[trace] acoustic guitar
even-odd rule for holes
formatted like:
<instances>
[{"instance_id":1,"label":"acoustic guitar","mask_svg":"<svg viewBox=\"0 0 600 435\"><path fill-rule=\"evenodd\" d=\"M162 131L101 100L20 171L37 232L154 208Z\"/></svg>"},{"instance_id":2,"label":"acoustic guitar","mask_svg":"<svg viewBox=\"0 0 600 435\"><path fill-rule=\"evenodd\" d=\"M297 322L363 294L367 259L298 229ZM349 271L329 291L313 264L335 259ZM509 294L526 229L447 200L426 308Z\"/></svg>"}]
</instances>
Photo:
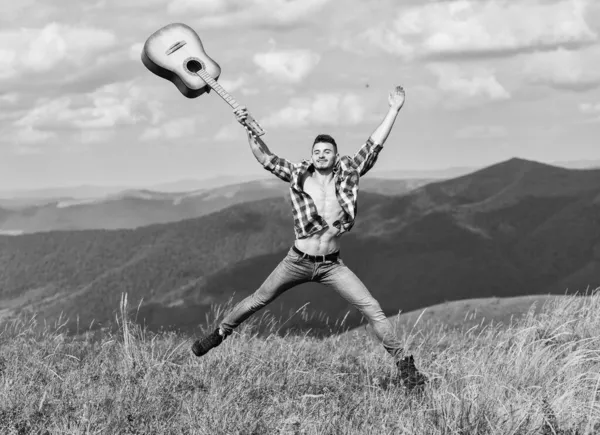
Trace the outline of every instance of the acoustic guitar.
<instances>
[{"instance_id":1,"label":"acoustic guitar","mask_svg":"<svg viewBox=\"0 0 600 435\"><path fill-rule=\"evenodd\" d=\"M191 27L181 23L172 23L161 28L148 37L142 50L141 59L144 65L154 74L172 82L182 94L188 98L195 98L213 89L219 96L235 110L240 106L236 101L217 81L221 73L221 66L205 52L201 39ZM257 137L266 133L254 118L249 114L244 123Z\"/></svg>"}]
</instances>

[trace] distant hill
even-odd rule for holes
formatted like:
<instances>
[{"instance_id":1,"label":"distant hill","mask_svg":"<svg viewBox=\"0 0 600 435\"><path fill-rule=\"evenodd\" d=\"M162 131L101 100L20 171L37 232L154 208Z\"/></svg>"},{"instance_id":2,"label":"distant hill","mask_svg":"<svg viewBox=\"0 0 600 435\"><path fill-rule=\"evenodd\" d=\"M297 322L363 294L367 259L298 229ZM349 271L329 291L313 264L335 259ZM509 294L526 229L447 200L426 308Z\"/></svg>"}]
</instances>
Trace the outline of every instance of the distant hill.
<instances>
[{"instance_id":1,"label":"distant hill","mask_svg":"<svg viewBox=\"0 0 600 435\"><path fill-rule=\"evenodd\" d=\"M432 169L420 169L416 168L412 169L407 168L391 170L380 170L375 167L369 175L381 178L393 179L410 178L423 178L440 180L458 177L483 169L489 165L483 165L481 166L462 166ZM550 165L570 169L596 169L600 168L600 160L571 160L567 161L557 161L547 163Z\"/></svg>"},{"instance_id":2,"label":"distant hill","mask_svg":"<svg viewBox=\"0 0 600 435\"><path fill-rule=\"evenodd\" d=\"M173 222L203 216L233 205L257 200L284 196L289 197L289 185L274 177L269 179L255 180L208 189L182 192L164 192L144 190L126 190L101 198L63 199L32 206L25 206L0 209L0 233L8 234L13 233L17 234L56 230L111 229L134 228L159 223ZM361 188L366 191L391 195L402 194L426 183L430 180L391 180L372 178L365 178L361 183Z\"/></svg>"},{"instance_id":3,"label":"distant hill","mask_svg":"<svg viewBox=\"0 0 600 435\"><path fill-rule=\"evenodd\" d=\"M31 200L40 202L49 200L54 201L61 198L80 199L96 199L130 190L140 190L175 193L217 188L223 186L268 178L268 174L261 174L260 176L254 175L244 175L240 176L232 175L225 175L212 177L201 179L183 179L175 181L140 186L118 185L113 186L91 185L81 185L32 189L24 189L0 190L0 201L9 200L18 200L20 201Z\"/></svg>"},{"instance_id":4,"label":"distant hill","mask_svg":"<svg viewBox=\"0 0 600 435\"><path fill-rule=\"evenodd\" d=\"M33 189L0 190L0 199L4 200L8 199L24 201L25 200L32 200L37 202L41 202L49 199L54 200L58 198L97 198L112 194L128 189L128 186L105 186L83 185L78 186L56 187Z\"/></svg>"},{"instance_id":5,"label":"distant hill","mask_svg":"<svg viewBox=\"0 0 600 435\"><path fill-rule=\"evenodd\" d=\"M177 193L194 191L220 188L226 186L244 183L248 182L266 180L271 178L273 176L266 172L255 175L224 175L201 179L185 179L169 182L155 184L144 187L144 189L153 191Z\"/></svg>"},{"instance_id":6,"label":"distant hill","mask_svg":"<svg viewBox=\"0 0 600 435\"><path fill-rule=\"evenodd\" d=\"M429 332L438 328L447 329L467 330L474 328L493 326L507 327L522 319L531 309L536 314L540 312L544 305L553 302L557 299L568 297L563 295L556 295L540 294L500 298L496 297L484 298L476 298L445 302L388 317L399 332L408 334L412 333ZM362 328L352 328L348 333L366 330ZM372 330L368 326L367 331Z\"/></svg>"},{"instance_id":7,"label":"distant hill","mask_svg":"<svg viewBox=\"0 0 600 435\"><path fill-rule=\"evenodd\" d=\"M153 184L105 186L99 185L83 185L29 189L0 190L0 207L8 206L10 202L22 205L33 205L61 199L85 199L100 198L129 190L141 190L176 193L218 188L224 186L271 178L270 173L261 173L245 175L222 175L206 178L189 178ZM479 170L487 165L481 166L462 166L432 169L407 168L390 170L380 170L377 166L369 173L368 178L389 179L423 179L440 180L458 177ZM583 169L600 168L600 160L585 160L558 161L549 163L556 166L572 169Z\"/></svg>"},{"instance_id":8,"label":"distant hill","mask_svg":"<svg viewBox=\"0 0 600 435\"><path fill-rule=\"evenodd\" d=\"M377 298L388 315L457 300L494 297L502 298L526 295L559 294L595 288L600 284L600 170L570 170L521 159L512 159L454 179L427 184L405 194L393 196L361 191L356 227L343 239L342 256ZM211 304L236 301L257 289L293 243L292 217L288 199L282 196L234 205L199 218L126 230L58 231L0 238L0 308L6 316L26 308L38 311L41 317L55 318L62 312L73 320L79 315L80 325L110 321L122 293L127 291L132 307L143 301L137 318L152 328L175 327L192 333L211 311ZM310 313L293 316L283 329L304 328L327 330L327 322L349 313L347 326L358 325L362 319L343 299L320 285L305 284L281 296L269 309L275 315L288 316L308 301Z\"/></svg>"}]
</instances>

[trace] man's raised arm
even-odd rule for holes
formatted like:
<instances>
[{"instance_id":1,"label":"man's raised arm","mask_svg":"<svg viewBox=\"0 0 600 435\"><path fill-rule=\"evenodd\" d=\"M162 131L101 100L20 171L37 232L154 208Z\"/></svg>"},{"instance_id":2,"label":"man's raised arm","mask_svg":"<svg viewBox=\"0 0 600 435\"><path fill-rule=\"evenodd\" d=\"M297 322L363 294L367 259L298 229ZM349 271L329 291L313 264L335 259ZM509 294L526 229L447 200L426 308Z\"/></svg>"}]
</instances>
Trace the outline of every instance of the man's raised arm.
<instances>
[{"instance_id":1,"label":"man's raised arm","mask_svg":"<svg viewBox=\"0 0 600 435\"><path fill-rule=\"evenodd\" d=\"M236 118L246 129L249 144L253 154L259 163L267 170L271 172L279 178L287 182L291 181L292 177L293 164L286 160L277 156L271 152L263 140L255 135L244 123L247 116L247 109L241 105L239 108L234 111Z\"/></svg>"},{"instance_id":2,"label":"man's raised arm","mask_svg":"<svg viewBox=\"0 0 600 435\"><path fill-rule=\"evenodd\" d=\"M391 131L397 116L405 101L405 92L402 86L397 86L389 95L388 100L390 108L381 123L370 136L367 141L352 158L361 176L365 175L373 166L377 159L378 155Z\"/></svg>"}]
</instances>

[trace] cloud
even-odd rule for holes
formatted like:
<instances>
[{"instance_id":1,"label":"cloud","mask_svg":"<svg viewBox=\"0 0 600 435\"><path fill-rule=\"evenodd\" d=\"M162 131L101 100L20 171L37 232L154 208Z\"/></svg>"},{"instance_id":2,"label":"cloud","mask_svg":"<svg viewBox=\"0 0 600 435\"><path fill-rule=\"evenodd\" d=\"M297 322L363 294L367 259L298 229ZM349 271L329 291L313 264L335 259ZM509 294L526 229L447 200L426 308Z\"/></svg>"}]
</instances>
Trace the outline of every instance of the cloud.
<instances>
[{"instance_id":1,"label":"cloud","mask_svg":"<svg viewBox=\"0 0 600 435\"><path fill-rule=\"evenodd\" d=\"M600 115L600 103L581 103L579 106L580 111L584 114L589 114Z\"/></svg>"},{"instance_id":2,"label":"cloud","mask_svg":"<svg viewBox=\"0 0 600 435\"><path fill-rule=\"evenodd\" d=\"M267 74L282 82L297 83L303 80L316 66L320 60L320 55L309 50L298 49L296 50L290 50L274 51L263 53L258 53L254 55L253 60L258 67Z\"/></svg>"},{"instance_id":3,"label":"cloud","mask_svg":"<svg viewBox=\"0 0 600 435\"><path fill-rule=\"evenodd\" d=\"M16 103L19 99L19 95L15 92L8 92L10 93L0 94L0 103L8 104L12 104Z\"/></svg>"},{"instance_id":4,"label":"cloud","mask_svg":"<svg viewBox=\"0 0 600 435\"><path fill-rule=\"evenodd\" d=\"M160 104L146 99L143 89L131 82L125 82L106 85L91 93L82 95L72 95L51 99L45 98L39 99L27 113L14 122L15 127L29 131L33 129L49 132L56 130L91 129L111 129L119 125L136 124L140 122L157 123L164 115Z\"/></svg>"},{"instance_id":5,"label":"cloud","mask_svg":"<svg viewBox=\"0 0 600 435\"><path fill-rule=\"evenodd\" d=\"M91 144L107 142L115 136L115 132L112 130L81 130L79 133L79 141L84 144ZM79 150L78 146L75 150ZM69 151L74 151L73 149Z\"/></svg>"},{"instance_id":6,"label":"cloud","mask_svg":"<svg viewBox=\"0 0 600 435\"><path fill-rule=\"evenodd\" d=\"M24 125L17 129L12 138L17 144L32 144L41 143L46 141L56 136L55 132L41 131L36 129L32 126L28 125Z\"/></svg>"},{"instance_id":7,"label":"cloud","mask_svg":"<svg viewBox=\"0 0 600 435\"><path fill-rule=\"evenodd\" d=\"M458 108L465 105L477 104L482 102L507 100L511 98L510 94L499 82L492 69L478 67L470 70L465 69L456 64L442 63L431 63L425 67L438 78L437 88L446 94L443 100L444 105L449 108Z\"/></svg>"},{"instance_id":8,"label":"cloud","mask_svg":"<svg viewBox=\"0 0 600 435\"><path fill-rule=\"evenodd\" d=\"M218 83L228 92L234 92L241 88L246 84L247 84L247 80L245 76L240 76L235 79L227 79L219 78Z\"/></svg>"},{"instance_id":9,"label":"cloud","mask_svg":"<svg viewBox=\"0 0 600 435\"><path fill-rule=\"evenodd\" d=\"M527 78L530 82L537 83L560 89L566 89L574 91L585 91L600 86L600 71L597 66L600 65L600 49L595 47L590 49L577 51L572 51L561 48L551 52L537 53L530 55L525 61L523 70Z\"/></svg>"},{"instance_id":10,"label":"cloud","mask_svg":"<svg viewBox=\"0 0 600 435\"><path fill-rule=\"evenodd\" d=\"M20 155L29 156L34 155L38 155L43 153L43 149L42 148L38 146L34 146L20 143L20 144L13 146L13 150L15 154Z\"/></svg>"},{"instance_id":11,"label":"cloud","mask_svg":"<svg viewBox=\"0 0 600 435\"><path fill-rule=\"evenodd\" d=\"M175 15L185 15L191 18L198 18L199 25L203 27L235 27L243 25L266 27L287 27L302 21L319 11L329 0L205 0L201 1L193 0L172 0L168 5L168 13Z\"/></svg>"},{"instance_id":12,"label":"cloud","mask_svg":"<svg viewBox=\"0 0 600 435\"><path fill-rule=\"evenodd\" d=\"M497 139L506 137L509 134L505 127L498 125L472 125L461 128L455 132L455 137L458 139Z\"/></svg>"},{"instance_id":13,"label":"cloud","mask_svg":"<svg viewBox=\"0 0 600 435\"><path fill-rule=\"evenodd\" d=\"M587 116L584 122L600 122L600 102L592 103L587 102L585 103L579 103L579 111L583 114Z\"/></svg>"},{"instance_id":14,"label":"cloud","mask_svg":"<svg viewBox=\"0 0 600 435\"><path fill-rule=\"evenodd\" d=\"M321 125L325 126L346 125L355 125L361 123L365 115L364 107L358 96L350 93L346 94L327 93L325 94L318 94L313 98L293 98L288 106L276 112L265 118L261 125L275 127L281 126L300 127L308 125Z\"/></svg>"},{"instance_id":15,"label":"cloud","mask_svg":"<svg viewBox=\"0 0 600 435\"><path fill-rule=\"evenodd\" d=\"M138 42L131 45L129 51L129 56L130 60L137 62L140 62L142 50L143 50L144 44L143 42Z\"/></svg>"},{"instance_id":16,"label":"cloud","mask_svg":"<svg viewBox=\"0 0 600 435\"><path fill-rule=\"evenodd\" d=\"M142 140L149 140L164 139L171 140L178 139L190 136L194 134L196 130L195 127L198 121L195 117L185 117L167 121L163 125L146 129L142 134L140 138Z\"/></svg>"},{"instance_id":17,"label":"cloud","mask_svg":"<svg viewBox=\"0 0 600 435\"><path fill-rule=\"evenodd\" d=\"M247 136L245 130L239 123L235 122L221 127L215 135L214 140L221 142L237 141L241 140L245 140ZM264 122L259 121L260 125L262 126Z\"/></svg>"},{"instance_id":18,"label":"cloud","mask_svg":"<svg viewBox=\"0 0 600 435\"><path fill-rule=\"evenodd\" d=\"M70 26L53 22L40 29L23 28L19 30L7 30L0 33L0 80L9 78L19 75L26 75L68 70L71 65L79 66L90 65L98 54L116 44L117 40L116 36L110 31L94 28Z\"/></svg>"},{"instance_id":19,"label":"cloud","mask_svg":"<svg viewBox=\"0 0 600 435\"><path fill-rule=\"evenodd\" d=\"M554 49L561 46L578 47L596 42L598 37L585 20L585 13L590 2L586 0L580 0L512 2L497 0L484 1L478 0L457 0L436 2L401 10L393 22L361 33L354 41L360 43L367 43L389 53L408 59L420 57L438 59L443 58L505 56L521 52ZM356 44L346 42L346 48Z\"/></svg>"}]
</instances>

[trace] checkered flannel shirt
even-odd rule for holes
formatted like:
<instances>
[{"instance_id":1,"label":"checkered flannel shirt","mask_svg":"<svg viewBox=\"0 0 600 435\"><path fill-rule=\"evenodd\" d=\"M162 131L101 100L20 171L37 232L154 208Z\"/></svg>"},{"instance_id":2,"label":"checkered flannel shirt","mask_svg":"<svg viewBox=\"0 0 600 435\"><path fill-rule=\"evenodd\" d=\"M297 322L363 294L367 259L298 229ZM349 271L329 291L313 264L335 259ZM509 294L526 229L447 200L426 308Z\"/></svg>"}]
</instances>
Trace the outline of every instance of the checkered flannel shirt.
<instances>
[{"instance_id":1,"label":"checkered flannel shirt","mask_svg":"<svg viewBox=\"0 0 600 435\"><path fill-rule=\"evenodd\" d=\"M299 163L293 163L272 153L271 158L264 163L264 168L286 182L290 182L290 192L294 221L294 230L297 239L306 238L328 227L327 222L319 215L313 200L303 189L300 184L304 175L314 164L306 158ZM354 156L342 156L334 168L334 175L336 196L342 208L344 217L340 220L335 221L333 225L340 230L340 234L352 230L358 210L357 198L359 178L367 173L374 165L383 146L382 144L375 144L370 137Z\"/></svg>"}]
</instances>

